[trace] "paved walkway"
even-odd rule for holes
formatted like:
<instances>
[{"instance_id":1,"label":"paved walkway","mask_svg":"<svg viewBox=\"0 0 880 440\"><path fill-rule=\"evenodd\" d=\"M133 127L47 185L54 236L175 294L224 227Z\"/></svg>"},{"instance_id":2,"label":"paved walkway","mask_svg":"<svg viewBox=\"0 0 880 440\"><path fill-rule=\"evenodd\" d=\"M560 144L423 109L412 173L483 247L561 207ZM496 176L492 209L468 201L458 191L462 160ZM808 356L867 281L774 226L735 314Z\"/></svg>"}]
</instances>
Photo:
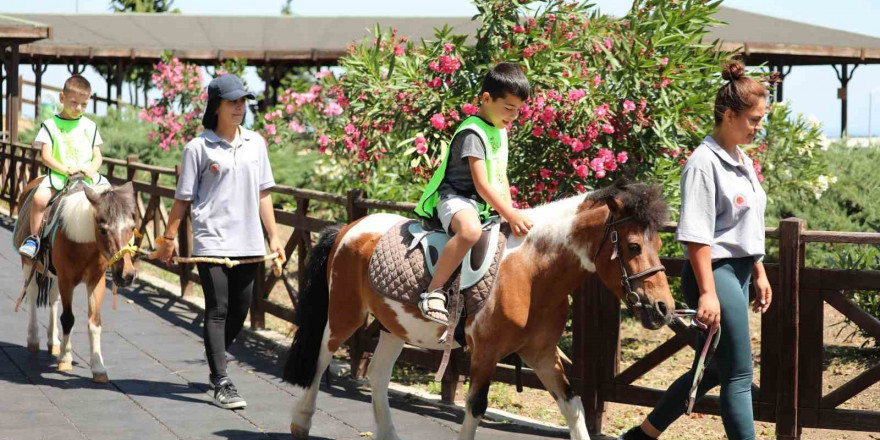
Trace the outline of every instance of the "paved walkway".
<instances>
[{"instance_id":1,"label":"paved walkway","mask_svg":"<svg viewBox=\"0 0 880 440\"><path fill-rule=\"evenodd\" d=\"M230 373L249 405L245 411L222 410L211 404L201 337L202 312L142 284L120 292L117 311L112 310L109 293L103 307L103 352L111 383L93 384L88 364L87 313L84 287L76 289L74 304L76 323L73 330L74 371L62 373L55 370L56 360L46 352L45 331L48 309L37 311L41 324L41 351L37 356L26 352L26 311L14 312L14 303L22 282L18 257L11 247L11 226L4 216L0 230L0 402L0 440L68 439L289 439L289 414L296 394L292 386L280 381L277 347L257 337L245 336L230 349L235 359L230 365ZM374 429L369 393L347 379L336 379L332 387L321 391L311 433L314 439L363 439ZM402 398L392 400L393 414L399 434L405 439L431 440L455 438L462 415L458 412ZM484 422L477 434L477 439L537 439L545 436L511 424Z\"/></svg>"}]
</instances>

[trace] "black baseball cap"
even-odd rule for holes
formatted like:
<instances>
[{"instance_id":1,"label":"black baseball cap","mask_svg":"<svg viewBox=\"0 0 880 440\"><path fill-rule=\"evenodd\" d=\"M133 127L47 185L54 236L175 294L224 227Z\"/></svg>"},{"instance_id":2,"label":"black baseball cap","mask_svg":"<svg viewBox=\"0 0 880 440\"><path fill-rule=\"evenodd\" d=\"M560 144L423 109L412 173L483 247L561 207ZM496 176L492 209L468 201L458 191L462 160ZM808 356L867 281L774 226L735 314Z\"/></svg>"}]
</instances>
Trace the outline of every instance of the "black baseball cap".
<instances>
[{"instance_id":1,"label":"black baseball cap","mask_svg":"<svg viewBox=\"0 0 880 440\"><path fill-rule=\"evenodd\" d=\"M241 80L236 76L232 74L224 74L213 79L208 86L208 99L217 98L234 101L242 97L246 97L251 100L255 99L255 95L246 90Z\"/></svg>"}]
</instances>

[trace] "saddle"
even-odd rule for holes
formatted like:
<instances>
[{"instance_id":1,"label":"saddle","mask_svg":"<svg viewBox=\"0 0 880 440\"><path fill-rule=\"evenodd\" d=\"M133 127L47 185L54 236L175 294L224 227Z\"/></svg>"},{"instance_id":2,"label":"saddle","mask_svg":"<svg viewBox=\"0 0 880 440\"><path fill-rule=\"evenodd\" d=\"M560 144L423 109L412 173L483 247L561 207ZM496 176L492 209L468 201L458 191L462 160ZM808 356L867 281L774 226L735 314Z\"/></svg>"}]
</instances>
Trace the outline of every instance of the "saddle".
<instances>
[{"instance_id":1,"label":"saddle","mask_svg":"<svg viewBox=\"0 0 880 440\"><path fill-rule=\"evenodd\" d=\"M406 220L397 224L381 237L373 251L368 267L368 276L371 288L379 295L401 303L416 306L420 299L419 295L428 288L440 255L450 238L445 231L425 228L419 221ZM465 301L464 313L469 316L478 312L491 292L505 246L507 230L502 234L500 219L495 216L484 224L481 239L467 254L460 268L447 284L446 288L456 284L456 276Z\"/></svg>"}]
</instances>

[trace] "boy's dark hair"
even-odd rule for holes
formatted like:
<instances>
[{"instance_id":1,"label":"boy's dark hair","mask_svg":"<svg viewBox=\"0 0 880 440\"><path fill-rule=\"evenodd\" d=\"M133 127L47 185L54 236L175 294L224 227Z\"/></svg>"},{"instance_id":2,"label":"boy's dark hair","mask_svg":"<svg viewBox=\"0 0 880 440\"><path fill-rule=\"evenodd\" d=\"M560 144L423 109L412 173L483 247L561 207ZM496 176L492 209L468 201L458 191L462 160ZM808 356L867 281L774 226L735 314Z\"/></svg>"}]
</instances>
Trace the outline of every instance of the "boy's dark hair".
<instances>
[{"instance_id":1,"label":"boy's dark hair","mask_svg":"<svg viewBox=\"0 0 880 440\"><path fill-rule=\"evenodd\" d=\"M219 97L209 98L206 106L202 121L202 126L206 129L215 130L218 123L218 119L217 112L221 103L222 99L218 96Z\"/></svg>"},{"instance_id":2,"label":"boy's dark hair","mask_svg":"<svg viewBox=\"0 0 880 440\"><path fill-rule=\"evenodd\" d=\"M507 93L519 98L524 101L528 99L530 95L530 85L520 66L512 63L502 62L493 67L483 79L480 95L485 92L489 93L493 100L504 97Z\"/></svg>"},{"instance_id":3,"label":"boy's dark hair","mask_svg":"<svg viewBox=\"0 0 880 440\"><path fill-rule=\"evenodd\" d=\"M89 94L91 94L91 86L88 80L79 74L75 74L68 78L65 82L63 86L62 92L66 93L75 92Z\"/></svg>"}]
</instances>

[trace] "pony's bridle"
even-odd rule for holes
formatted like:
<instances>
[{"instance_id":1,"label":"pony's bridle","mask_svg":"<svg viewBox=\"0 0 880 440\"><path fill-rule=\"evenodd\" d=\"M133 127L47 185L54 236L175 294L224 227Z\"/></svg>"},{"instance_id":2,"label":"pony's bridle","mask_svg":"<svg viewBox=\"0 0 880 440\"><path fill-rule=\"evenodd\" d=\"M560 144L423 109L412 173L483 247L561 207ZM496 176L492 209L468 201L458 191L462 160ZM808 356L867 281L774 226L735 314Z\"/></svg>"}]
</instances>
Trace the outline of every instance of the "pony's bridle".
<instances>
[{"instance_id":1,"label":"pony's bridle","mask_svg":"<svg viewBox=\"0 0 880 440\"><path fill-rule=\"evenodd\" d=\"M604 246L609 237L613 247L612 259L615 254L621 269L621 286L624 294L625 302L628 306L635 308L647 307L642 303L638 294L633 291L631 284L632 282L652 275L659 272L665 272L665 267L661 265L653 266L647 269L632 275L629 275L623 260L619 245L619 237L616 228L617 225L625 222L631 220L631 217L625 217L615 221L613 213L610 213L606 222L602 241L596 251L593 259L595 262L599 253Z\"/></svg>"},{"instance_id":2,"label":"pony's bridle","mask_svg":"<svg viewBox=\"0 0 880 440\"><path fill-rule=\"evenodd\" d=\"M140 242L143 236L138 229L134 229L133 234L127 245L124 246L111 257L108 261L107 266L111 266L124 257L125 253L131 256L137 256L140 246Z\"/></svg>"}]
</instances>

